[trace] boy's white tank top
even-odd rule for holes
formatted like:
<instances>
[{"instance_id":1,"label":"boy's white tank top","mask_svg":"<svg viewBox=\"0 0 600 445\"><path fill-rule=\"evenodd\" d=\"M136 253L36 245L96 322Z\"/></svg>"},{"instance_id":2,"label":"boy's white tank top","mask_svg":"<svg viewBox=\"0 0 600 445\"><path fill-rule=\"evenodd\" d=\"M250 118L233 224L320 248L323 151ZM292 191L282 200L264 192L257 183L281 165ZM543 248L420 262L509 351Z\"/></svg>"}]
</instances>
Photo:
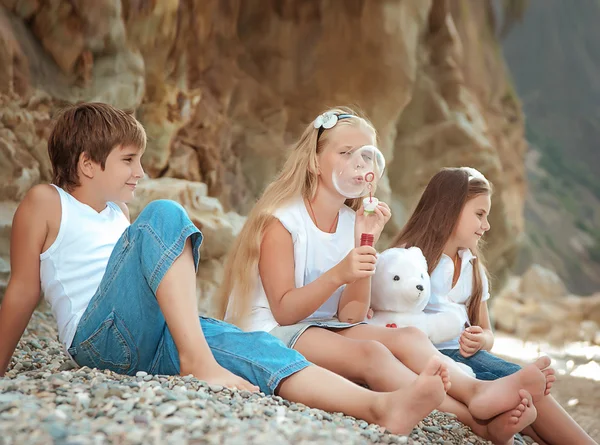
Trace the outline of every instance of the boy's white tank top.
<instances>
[{"instance_id":1,"label":"boy's white tank top","mask_svg":"<svg viewBox=\"0 0 600 445\"><path fill-rule=\"evenodd\" d=\"M296 288L302 287L314 281L341 261L355 246L354 236L355 212L347 206L341 208L335 233L326 233L317 228L311 218L302 199L298 198L288 205L276 211L274 215L291 234L294 248L295 284ZM257 272L258 278L254 301L248 322L248 329L252 331L270 331L279 325L273 315L260 277ZM305 320L316 319L329 319L336 316L340 298L345 286L341 286L310 316Z\"/></svg>"},{"instance_id":2,"label":"boy's white tank top","mask_svg":"<svg viewBox=\"0 0 600 445\"><path fill-rule=\"evenodd\" d=\"M41 287L44 297L49 304L58 324L59 339L66 349L70 347L79 322L91 299L98 288L106 269L109 258L116 243L130 223L117 204L109 202L103 211L98 212L91 207L79 201L59 187L55 186L59 193L61 206L61 219L59 231L56 239L50 247L40 255L40 273Z\"/></svg>"}]
</instances>

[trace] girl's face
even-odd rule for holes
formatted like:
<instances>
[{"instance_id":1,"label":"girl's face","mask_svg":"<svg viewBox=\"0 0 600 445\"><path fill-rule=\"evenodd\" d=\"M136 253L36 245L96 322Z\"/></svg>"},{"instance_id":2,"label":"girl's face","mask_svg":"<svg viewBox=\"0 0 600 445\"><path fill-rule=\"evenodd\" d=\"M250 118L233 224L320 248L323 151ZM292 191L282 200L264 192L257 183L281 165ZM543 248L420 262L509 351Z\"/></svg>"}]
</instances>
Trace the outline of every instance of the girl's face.
<instances>
[{"instance_id":1,"label":"girl's face","mask_svg":"<svg viewBox=\"0 0 600 445\"><path fill-rule=\"evenodd\" d=\"M478 242L484 234L490 229L490 225L488 219L491 207L491 200L489 194L481 194L467 201L459 217L458 223L452 236L454 243L460 248L467 248L474 251Z\"/></svg>"},{"instance_id":2,"label":"girl's face","mask_svg":"<svg viewBox=\"0 0 600 445\"><path fill-rule=\"evenodd\" d=\"M334 185L334 175L337 180L338 188L342 188L352 195L365 189L365 174L375 169L374 157L369 152L365 153L357 152L357 149L366 145L375 145L376 141L375 133L368 125L343 125L339 124L329 130L328 139L323 150L318 156L320 178L323 185L335 193L340 193ZM377 185L374 181L373 186Z\"/></svg>"}]
</instances>

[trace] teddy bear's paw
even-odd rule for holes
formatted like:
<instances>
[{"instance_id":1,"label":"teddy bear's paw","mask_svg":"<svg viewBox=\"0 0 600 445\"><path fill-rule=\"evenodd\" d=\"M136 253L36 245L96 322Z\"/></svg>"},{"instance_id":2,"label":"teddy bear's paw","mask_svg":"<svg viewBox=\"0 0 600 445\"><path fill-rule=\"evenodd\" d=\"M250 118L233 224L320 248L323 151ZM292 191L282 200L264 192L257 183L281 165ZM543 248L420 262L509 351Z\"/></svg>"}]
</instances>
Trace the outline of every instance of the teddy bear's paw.
<instances>
[{"instance_id":1,"label":"teddy bear's paw","mask_svg":"<svg viewBox=\"0 0 600 445\"><path fill-rule=\"evenodd\" d=\"M443 313L428 314L428 335L432 343L436 344L451 340L459 336L462 331L463 327L461 318L456 314L452 312L441 312Z\"/></svg>"}]
</instances>

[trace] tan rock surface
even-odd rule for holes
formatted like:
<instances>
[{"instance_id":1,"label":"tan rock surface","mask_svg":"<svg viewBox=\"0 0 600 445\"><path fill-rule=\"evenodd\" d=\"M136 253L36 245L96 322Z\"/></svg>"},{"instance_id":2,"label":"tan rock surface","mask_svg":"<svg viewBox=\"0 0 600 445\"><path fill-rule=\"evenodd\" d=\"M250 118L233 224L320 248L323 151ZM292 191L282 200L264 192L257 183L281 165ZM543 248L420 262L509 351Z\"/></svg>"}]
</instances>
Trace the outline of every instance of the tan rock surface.
<instances>
[{"instance_id":1,"label":"tan rock surface","mask_svg":"<svg viewBox=\"0 0 600 445\"><path fill-rule=\"evenodd\" d=\"M543 340L561 346L571 342L583 341L595 344L600 340L599 330L600 322L600 294L589 296L568 295L563 283L555 273L539 265L533 264L522 277L511 277L507 286L491 300L493 322L498 329L511 333L524 340Z\"/></svg>"},{"instance_id":2,"label":"tan rock surface","mask_svg":"<svg viewBox=\"0 0 600 445\"><path fill-rule=\"evenodd\" d=\"M222 207L202 222L207 234L207 256L212 259L223 255L232 237L230 210L244 215L283 162L286 147L322 109L337 104L355 105L369 116L379 131L380 145L390 165L378 194L392 204L394 217L386 232L391 235L402 225L429 177L443 166L471 165L483 171L496 185L487 253L492 273L502 281L512 261L523 225L523 118L493 32L488 3L451 0L358 1L344 2L257 0L232 1L204 0L152 2L113 2L102 0L84 8L82 1L50 0L19 2L3 0L0 5L5 22L0 38L0 59L10 63L0 67L0 79L13 79L10 93L19 95L18 107L26 109L29 95L47 94L53 99L47 111L50 116L65 103L83 100L104 100L120 107L133 108L150 135L144 165L151 178L163 176L205 183L207 197L216 198ZM42 147L44 136L35 123L25 120L20 128L6 127L1 150L10 160L3 161L0 199L18 199L31 184L48 179ZM211 247L211 235L228 233Z\"/></svg>"}]
</instances>

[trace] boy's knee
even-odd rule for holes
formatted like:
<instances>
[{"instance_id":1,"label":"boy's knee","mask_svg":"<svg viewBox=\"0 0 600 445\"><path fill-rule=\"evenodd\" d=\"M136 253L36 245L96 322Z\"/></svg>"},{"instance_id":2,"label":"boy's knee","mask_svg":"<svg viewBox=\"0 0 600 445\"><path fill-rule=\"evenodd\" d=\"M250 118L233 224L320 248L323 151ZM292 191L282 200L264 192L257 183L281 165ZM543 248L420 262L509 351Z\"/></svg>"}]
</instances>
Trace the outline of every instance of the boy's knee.
<instances>
[{"instance_id":1,"label":"boy's knee","mask_svg":"<svg viewBox=\"0 0 600 445\"><path fill-rule=\"evenodd\" d=\"M170 215L174 213L183 213L187 215L187 213L181 204L175 201L166 199L160 199L152 201L144 208L143 212L155 213L165 215Z\"/></svg>"},{"instance_id":2,"label":"boy's knee","mask_svg":"<svg viewBox=\"0 0 600 445\"><path fill-rule=\"evenodd\" d=\"M164 199L149 202L135 221L172 221L174 222L182 219L189 220L188 214L181 204L177 203L176 201Z\"/></svg>"}]
</instances>

